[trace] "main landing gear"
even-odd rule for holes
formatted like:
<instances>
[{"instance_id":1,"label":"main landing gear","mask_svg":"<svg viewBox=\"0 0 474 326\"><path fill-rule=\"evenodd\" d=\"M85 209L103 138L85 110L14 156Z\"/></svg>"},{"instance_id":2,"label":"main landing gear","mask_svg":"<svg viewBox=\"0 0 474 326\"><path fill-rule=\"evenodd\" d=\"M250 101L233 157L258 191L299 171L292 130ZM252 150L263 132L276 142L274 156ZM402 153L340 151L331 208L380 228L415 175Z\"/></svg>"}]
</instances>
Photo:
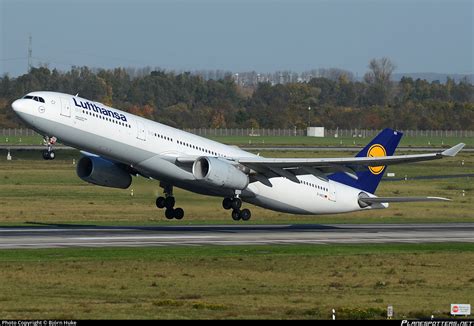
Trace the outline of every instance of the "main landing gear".
<instances>
[{"instance_id":1,"label":"main landing gear","mask_svg":"<svg viewBox=\"0 0 474 326\"><path fill-rule=\"evenodd\" d=\"M47 145L48 148L45 150L43 150L42 155L44 160L53 160L55 157L55 153L53 150L53 145L56 143L57 139L56 137L51 137L45 136L44 139L44 144Z\"/></svg>"},{"instance_id":2,"label":"main landing gear","mask_svg":"<svg viewBox=\"0 0 474 326\"><path fill-rule=\"evenodd\" d=\"M238 221L240 220L247 221L251 218L251 213L249 209L240 209L242 205L242 201L239 197L235 196L236 197L232 198L227 197L223 199L222 205L224 209L228 210L232 209L232 211L231 215L233 220Z\"/></svg>"},{"instance_id":3,"label":"main landing gear","mask_svg":"<svg viewBox=\"0 0 474 326\"><path fill-rule=\"evenodd\" d=\"M176 218L174 219L181 220L184 216L184 210L181 208L174 208L175 204L175 198L173 195L173 187L170 185L166 185L162 186L164 189L165 198L161 196L156 199L156 206L161 209L162 208L166 208L165 211L165 216L167 219L171 219Z\"/></svg>"}]
</instances>

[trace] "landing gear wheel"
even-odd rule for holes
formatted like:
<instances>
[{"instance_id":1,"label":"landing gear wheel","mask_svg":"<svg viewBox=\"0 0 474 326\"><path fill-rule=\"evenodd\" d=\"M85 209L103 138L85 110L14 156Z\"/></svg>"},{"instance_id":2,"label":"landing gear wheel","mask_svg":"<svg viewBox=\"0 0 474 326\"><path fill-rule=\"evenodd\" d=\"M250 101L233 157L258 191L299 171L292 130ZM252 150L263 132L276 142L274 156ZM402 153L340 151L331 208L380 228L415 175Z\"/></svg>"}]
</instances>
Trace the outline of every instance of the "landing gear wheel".
<instances>
[{"instance_id":1,"label":"landing gear wheel","mask_svg":"<svg viewBox=\"0 0 474 326\"><path fill-rule=\"evenodd\" d=\"M44 150L42 153L43 159L48 160L53 160L55 157L55 153L54 151Z\"/></svg>"},{"instance_id":2,"label":"landing gear wheel","mask_svg":"<svg viewBox=\"0 0 474 326\"><path fill-rule=\"evenodd\" d=\"M175 203L175 198L171 196L169 196L165 198L165 207L169 209L172 209L174 207Z\"/></svg>"},{"instance_id":3,"label":"landing gear wheel","mask_svg":"<svg viewBox=\"0 0 474 326\"><path fill-rule=\"evenodd\" d=\"M169 184L160 183L160 187L164 188L164 196L161 196L156 199L156 206L159 208L165 208L165 217L170 220L176 218L174 219L181 220L184 216L184 211L182 208L178 208L174 209L175 203L176 203L175 198L173 195L173 186Z\"/></svg>"},{"instance_id":4,"label":"landing gear wheel","mask_svg":"<svg viewBox=\"0 0 474 326\"><path fill-rule=\"evenodd\" d=\"M174 210L174 218L178 219L176 220L181 220L184 216L184 210L181 208L177 208L175 209Z\"/></svg>"},{"instance_id":5,"label":"landing gear wheel","mask_svg":"<svg viewBox=\"0 0 474 326\"><path fill-rule=\"evenodd\" d=\"M237 209L236 211L235 209L233 210L231 215L233 220L235 221L239 221L241 219L240 210Z\"/></svg>"},{"instance_id":6,"label":"landing gear wheel","mask_svg":"<svg viewBox=\"0 0 474 326\"><path fill-rule=\"evenodd\" d=\"M165 207L165 198L163 197L158 197L156 200L156 206L161 209Z\"/></svg>"},{"instance_id":7,"label":"landing gear wheel","mask_svg":"<svg viewBox=\"0 0 474 326\"><path fill-rule=\"evenodd\" d=\"M232 199L231 204L231 208L234 210L239 210L241 208L242 204L242 202L240 198L235 197L235 198Z\"/></svg>"},{"instance_id":8,"label":"landing gear wheel","mask_svg":"<svg viewBox=\"0 0 474 326\"><path fill-rule=\"evenodd\" d=\"M175 211L174 213L175 210L171 208L170 210L169 208L165 210L165 216L166 218L171 220L172 219L176 216L174 216Z\"/></svg>"},{"instance_id":9,"label":"landing gear wheel","mask_svg":"<svg viewBox=\"0 0 474 326\"><path fill-rule=\"evenodd\" d=\"M227 197L223 199L222 205L225 210L228 210L232 208L232 199Z\"/></svg>"},{"instance_id":10,"label":"landing gear wheel","mask_svg":"<svg viewBox=\"0 0 474 326\"><path fill-rule=\"evenodd\" d=\"M240 218L244 221L248 221L251 217L251 213L249 209L242 209L244 210L240 211Z\"/></svg>"}]
</instances>

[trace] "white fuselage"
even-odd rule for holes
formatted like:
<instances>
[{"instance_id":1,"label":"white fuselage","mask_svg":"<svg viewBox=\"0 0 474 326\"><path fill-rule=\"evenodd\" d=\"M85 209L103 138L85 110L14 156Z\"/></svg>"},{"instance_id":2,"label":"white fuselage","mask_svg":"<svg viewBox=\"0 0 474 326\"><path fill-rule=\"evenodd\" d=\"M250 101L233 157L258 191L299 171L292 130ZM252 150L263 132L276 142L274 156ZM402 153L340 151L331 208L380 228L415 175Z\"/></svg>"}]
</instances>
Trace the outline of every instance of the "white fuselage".
<instances>
[{"instance_id":1,"label":"white fuselage","mask_svg":"<svg viewBox=\"0 0 474 326\"><path fill-rule=\"evenodd\" d=\"M29 99L19 99L12 104L16 113L27 123L43 135L56 136L61 143L131 166L143 175L198 193L222 197L232 196L233 190L207 186L197 181L192 172L182 168L176 162L176 158L208 156L231 160L235 158L254 157L258 156L233 146L229 146L110 107L103 104L78 97L55 92L34 92L27 95L41 97L45 103ZM361 208L358 203L359 190L331 180L325 181L312 175L302 175L297 177L302 183L296 183L283 177L271 178L272 187L253 181L242 191L241 198L245 201L259 206L278 211L299 214L326 214L371 209L371 207Z\"/></svg>"}]
</instances>

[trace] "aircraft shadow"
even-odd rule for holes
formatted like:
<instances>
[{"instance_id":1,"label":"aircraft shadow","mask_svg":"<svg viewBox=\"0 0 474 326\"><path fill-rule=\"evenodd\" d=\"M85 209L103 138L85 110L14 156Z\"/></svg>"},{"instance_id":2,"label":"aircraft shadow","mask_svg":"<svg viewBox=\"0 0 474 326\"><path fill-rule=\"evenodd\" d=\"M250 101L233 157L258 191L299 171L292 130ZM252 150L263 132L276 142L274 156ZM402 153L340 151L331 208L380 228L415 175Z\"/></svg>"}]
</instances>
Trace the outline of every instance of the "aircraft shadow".
<instances>
[{"instance_id":1,"label":"aircraft shadow","mask_svg":"<svg viewBox=\"0 0 474 326\"><path fill-rule=\"evenodd\" d=\"M108 226L89 224L53 223L31 222L25 222L30 225L20 226L0 227L0 229L31 229L33 225L38 230L50 228L65 228L79 231L85 229L89 229L91 228L104 231L109 230L134 230L164 232L229 232L254 231L281 232L310 232L317 231L338 230L342 228L333 225L315 224L264 225L189 225L181 226L177 225L163 226Z\"/></svg>"}]
</instances>

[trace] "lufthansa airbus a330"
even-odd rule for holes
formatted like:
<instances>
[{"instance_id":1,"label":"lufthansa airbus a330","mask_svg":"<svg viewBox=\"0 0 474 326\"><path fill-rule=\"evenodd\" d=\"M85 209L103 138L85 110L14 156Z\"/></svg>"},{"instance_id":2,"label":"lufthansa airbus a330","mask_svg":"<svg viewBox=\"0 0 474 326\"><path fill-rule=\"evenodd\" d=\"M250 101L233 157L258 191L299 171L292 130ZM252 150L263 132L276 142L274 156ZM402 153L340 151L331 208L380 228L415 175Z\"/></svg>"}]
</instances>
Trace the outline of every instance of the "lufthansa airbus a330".
<instances>
[{"instance_id":1,"label":"lufthansa airbus a330","mask_svg":"<svg viewBox=\"0 0 474 326\"><path fill-rule=\"evenodd\" d=\"M328 214L384 208L391 202L440 201L449 199L434 197L376 197L375 191L388 165L439 159L448 156L455 156L464 146L463 142L440 153L393 156L394 152L400 141L403 133L386 128L353 158L266 158L125 112L88 99L61 93L41 91L30 93L12 103L12 108L23 121L45 137L48 147L43 153L44 159L54 159L53 145L57 141L81 150L82 156L77 164L77 175L84 181L101 186L127 189L131 184L133 175L159 180L165 194L156 199L156 207L165 209L166 218L183 219L184 209L175 207L174 186L200 194L223 197L222 208L232 211L233 220L248 220L252 216L249 208L242 209L242 201L276 211L297 214Z\"/></svg>"}]
</instances>

